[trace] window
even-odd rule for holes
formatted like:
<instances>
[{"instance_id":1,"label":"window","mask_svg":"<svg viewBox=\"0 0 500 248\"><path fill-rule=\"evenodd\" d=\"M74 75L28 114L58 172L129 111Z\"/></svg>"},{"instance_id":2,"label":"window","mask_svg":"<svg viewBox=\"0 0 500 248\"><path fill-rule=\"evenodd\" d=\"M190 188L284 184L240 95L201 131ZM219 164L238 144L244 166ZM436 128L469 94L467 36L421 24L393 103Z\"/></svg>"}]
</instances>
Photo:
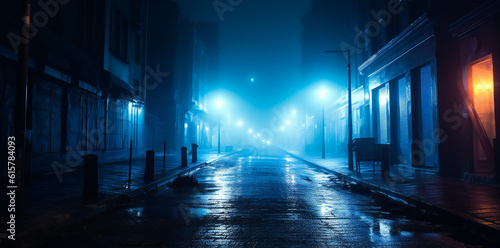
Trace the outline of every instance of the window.
<instances>
[{"instance_id":1,"label":"window","mask_svg":"<svg viewBox=\"0 0 500 248\"><path fill-rule=\"evenodd\" d=\"M387 83L375 90L374 95L375 119L376 120L375 125L376 137L377 137L376 141L382 144L386 144L390 143L390 127L389 94L389 84Z\"/></svg>"},{"instance_id":2,"label":"window","mask_svg":"<svg viewBox=\"0 0 500 248\"><path fill-rule=\"evenodd\" d=\"M112 8L111 18L110 41L110 52L123 60L127 60L128 53L128 21L125 16L121 14L117 7Z\"/></svg>"},{"instance_id":3,"label":"window","mask_svg":"<svg viewBox=\"0 0 500 248\"><path fill-rule=\"evenodd\" d=\"M136 34L135 43L135 62L139 64L140 64L141 60L141 36L138 34Z\"/></svg>"},{"instance_id":4,"label":"window","mask_svg":"<svg viewBox=\"0 0 500 248\"><path fill-rule=\"evenodd\" d=\"M111 23L110 30L111 28L110 38L110 51L115 54L118 54L119 49L120 45L119 43L120 31L120 14L117 8L115 6L112 10L111 17Z\"/></svg>"},{"instance_id":5,"label":"window","mask_svg":"<svg viewBox=\"0 0 500 248\"><path fill-rule=\"evenodd\" d=\"M492 56L488 54L488 56L472 62L468 65L468 90L475 112L472 116L478 124L474 125L473 140L474 144L474 170L477 171L487 172L491 171L491 167L488 161L492 161L494 158L488 158L488 154L492 154L492 149L493 141L496 137L495 129L495 125L494 81ZM477 131L481 129L485 130L483 132Z\"/></svg>"},{"instance_id":6,"label":"window","mask_svg":"<svg viewBox=\"0 0 500 248\"><path fill-rule=\"evenodd\" d=\"M127 60L127 56L128 40L128 20L124 17L126 16L122 16L121 21L120 41L120 51L119 51L121 58Z\"/></svg>"},{"instance_id":7,"label":"window","mask_svg":"<svg viewBox=\"0 0 500 248\"><path fill-rule=\"evenodd\" d=\"M79 26L78 24L79 31L77 35L77 42L84 48L88 51L93 51L93 43L95 30L94 29L95 25L94 24L94 0L88 0L79 2L80 6L79 7Z\"/></svg>"},{"instance_id":8,"label":"window","mask_svg":"<svg viewBox=\"0 0 500 248\"><path fill-rule=\"evenodd\" d=\"M62 145L61 141L62 137L61 135L62 125L62 88L59 84L40 79L36 85L33 108L33 153L37 154L54 153L61 152Z\"/></svg>"},{"instance_id":9,"label":"window","mask_svg":"<svg viewBox=\"0 0 500 248\"><path fill-rule=\"evenodd\" d=\"M404 164L411 164L411 143L413 142L412 137L412 130L411 107L411 88L410 79L409 81L405 75L397 80L398 108L398 120L399 124L394 128L397 128L397 134L398 136L396 141L399 146L396 152L398 153L397 156L398 162Z\"/></svg>"}]
</instances>

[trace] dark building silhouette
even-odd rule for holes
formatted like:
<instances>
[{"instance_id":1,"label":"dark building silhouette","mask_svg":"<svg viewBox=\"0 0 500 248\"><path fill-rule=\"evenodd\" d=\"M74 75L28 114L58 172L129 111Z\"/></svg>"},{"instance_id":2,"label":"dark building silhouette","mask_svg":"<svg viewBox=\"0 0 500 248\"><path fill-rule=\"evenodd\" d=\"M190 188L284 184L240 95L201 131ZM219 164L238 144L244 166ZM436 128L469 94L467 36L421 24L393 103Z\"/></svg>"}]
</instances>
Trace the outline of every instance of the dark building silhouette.
<instances>
[{"instance_id":1,"label":"dark building silhouette","mask_svg":"<svg viewBox=\"0 0 500 248\"><path fill-rule=\"evenodd\" d=\"M61 173L81 165L81 156L86 153L98 154L100 162L111 161L128 158L129 141L133 139L133 148L137 151L144 149L144 142L142 133L144 124L144 102L146 98L144 79L148 73L146 66L147 22L147 1L103 1L88 0L84 1L33 1L31 5L31 34L29 46L27 114L26 125L28 139L25 176L51 172ZM1 137L6 141L6 136L13 135L14 101L15 96L17 51L19 45L22 1L1 1L0 50L0 86L3 96L0 102L2 108Z\"/></svg>"},{"instance_id":2,"label":"dark building silhouette","mask_svg":"<svg viewBox=\"0 0 500 248\"><path fill-rule=\"evenodd\" d=\"M147 111L147 115L151 117L149 121L152 128L148 130L148 145L155 148L156 150L163 151L163 144L164 140L169 150L176 148L177 114L176 101L174 97L176 88L175 81L176 60L180 29L178 26L182 21L177 4L170 1L150 1L149 6L149 15L152 20L149 25L148 40L148 62L151 67L155 68L157 67L168 74L161 83L155 84L155 88L148 91L148 97L146 107Z\"/></svg>"},{"instance_id":3,"label":"dark building silhouette","mask_svg":"<svg viewBox=\"0 0 500 248\"><path fill-rule=\"evenodd\" d=\"M158 149L162 149L163 141L167 141L167 149L176 150L183 146L189 147L191 143L196 143L202 148L211 147L216 128L214 118L209 116L206 111L207 103L205 99L205 95L217 81L218 61L218 26L207 23L193 24L180 16L177 4L169 1L151 1L150 6L150 15L155 21L150 24L150 29L155 31L149 33L150 41L148 49L149 53L149 64L159 66L169 73L168 78L154 89L148 92L148 98L147 102L148 116L158 116L158 125L150 130L155 134L150 142Z\"/></svg>"}]
</instances>

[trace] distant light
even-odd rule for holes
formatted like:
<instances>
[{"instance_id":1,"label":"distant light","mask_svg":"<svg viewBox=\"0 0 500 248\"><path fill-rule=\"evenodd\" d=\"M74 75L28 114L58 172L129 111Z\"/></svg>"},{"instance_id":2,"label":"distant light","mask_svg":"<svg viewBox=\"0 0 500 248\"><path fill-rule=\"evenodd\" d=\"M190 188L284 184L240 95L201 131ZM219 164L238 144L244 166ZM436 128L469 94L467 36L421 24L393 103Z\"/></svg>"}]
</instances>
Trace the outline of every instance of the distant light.
<instances>
[{"instance_id":1,"label":"distant light","mask_svg":"<svg viewBox=\"0 0 500 248\"><path fill-rule=\"evenodd\" d=\"M265 142L265 140L262 140L262 142Z\"/></svg>"},{"instance_id":2,"label":"distant light","mask_svg":"<svg viewBox=\"0 0 500 248\"><path fill-rule=\"evenodd\" d=\"M270 144L272 142L268 141L267 140L267 144Z\"/></svg>"},{"instance_id":3,"label":"distant light","mask_svg":"<svg viewBox=\"0 0 500 248\"><path fill-rule=\"evenodd\" d=\"M184 126L186 129L188 126L188 124L186 122Z\"/></svg>"},{"instance_id":4,"label":"distant light","mask_svg":"<svg viewBox=\"0 0 500 248\"><path fill-rule=\"evenodd\" d=\"M249 129L249 133L252 133L252 129Z\"/></svg>"},{"instance_id":5,"label":"distant light","mask_svg":"<svg viewBox=\"0 0 500 248\"><path fill-rule=\"evenodd\" d=\"M205 127L205 130L208 131L210 129L207 127Z\"/></svg>"},{"instance_id":6,"label":"distant light","mask_svg":"<svg viewBox=\"0 0 500 248\"><path fill-rule=\"evenodd\" d=\"M260 133L258 133L257 136L260 137Z\"/></svg>"},{"instance_id":7,"label":"distant light","mask_svg":"<svg viewBox=\"0 0 500 248\"><path fill-rule=\"evenodd\" d=\"M296 110L294 108L292 111L293 116L294 115L296 115Z\"/></svg>"},{"instance_id":8,"label":"distant light","mask_svg":"<svg viewBox=\"0 0 500 248\"><path fill-rule=\"evenodd\" d=\"M219 101L218 99L216 103L217 107L217 108L221 108L223 106L223 102L220 98Z\"/></svg>"},{"instance_id":9,"label":"distant light","mask_svg":"<svg viewBox=\"0 0 500 248\"><path fill-rule=\"evenodd\" d=\"M321 89L319 93L320 93L320 97L324 99L327 95L327 93L326 89Z\"/></svg>"},{"instance_id":10,"label":"distant light","mask_svg":"<svg viewBox=\"0 0 500 248\"><path fill-rule=\"evenodd\" d=\"M283 126L281 126L281 130L285 130L285 127Z\"/></svg>"},{"instance_id":11,"label":"distant light","mask_svg":"<svg viewBox=\"0 0 500 248\"><path fill-rule=\"evenodd\" d=\"M291 124L290 120L287 120L285 121L286 125L290 125Z\"/></svg>"},{"instance_id":12,"label":"distant light","mask_svg":"<svg viewBox=\"0 0 500 248\"><path fill-rule=\"evenodd\" d=\"M238 126L240 126L240 128L243 124L243 122L241 120L237 122Z\"/></svg>"},{"instance_id":13,"label":"distant light","mask_svg":"<svg viewBox=\"0 0 500 248\"><path fill-rule=\"evenodd\" d=\"M251 78L251 82L254 82L254 78Z\"/></svg>"}]
</instances>

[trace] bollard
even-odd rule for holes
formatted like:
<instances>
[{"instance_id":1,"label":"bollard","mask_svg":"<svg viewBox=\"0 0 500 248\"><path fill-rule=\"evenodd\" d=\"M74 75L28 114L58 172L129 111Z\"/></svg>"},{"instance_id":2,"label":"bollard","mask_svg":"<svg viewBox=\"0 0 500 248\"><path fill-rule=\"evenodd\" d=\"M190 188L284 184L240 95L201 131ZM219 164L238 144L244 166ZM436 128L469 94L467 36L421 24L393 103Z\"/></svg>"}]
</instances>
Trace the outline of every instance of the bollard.
<instances>
[{"instance_id":1,"label":"bollard","mask_svg":"<svg viewBox=\"0 0 500 248\"><path fill-rule=\"evenodd\" d=\"M89 154L84 156L84 178L83 199L85 204L97 202L99 194L98 177L98 156L94 154Z\"/></svg>"},{"instance_id":2,"label":"bollard","mask_svg":"<svg viewBox=\"0 0 500 248\"><path fill-rule=\"evenodd\" d=\"M386 144L378 144L380 150L381 156L381 175L384 179L387 172L387 175L389 175L390 163L390 145Z\"/></svg>"},{"instance_id":3,"label":"bollard","mask_svg":"<svg viewBox=\"0 0 500 248\"><path fill-rule=\"evenodd\" d=\"M150 150L146 151L146 163L145 167L144 180L146 181L154 179L154 164L155 154L154 150Z\"/></svg>"},{"instance_id":4,"label":"bollard","mask_svg":"<svg viewBox=\"0 0 500 248\"><path fill-rule=\"evenodd\" d=\"M192 163L196 163L197 161L197 149L199 146L197 144L193 143L191 143L192 151L191 149L192 155Z\"/></svg>"},{"instance_id":5,"label":"bollard","mask_svg":"<svg viewBox=\"0 0 500 248\"><path fill-rule=\"evenodd\" d=\"M185 147L181 147L181 167L187 167L187 148Z\"/></svg>"}]
</instances>

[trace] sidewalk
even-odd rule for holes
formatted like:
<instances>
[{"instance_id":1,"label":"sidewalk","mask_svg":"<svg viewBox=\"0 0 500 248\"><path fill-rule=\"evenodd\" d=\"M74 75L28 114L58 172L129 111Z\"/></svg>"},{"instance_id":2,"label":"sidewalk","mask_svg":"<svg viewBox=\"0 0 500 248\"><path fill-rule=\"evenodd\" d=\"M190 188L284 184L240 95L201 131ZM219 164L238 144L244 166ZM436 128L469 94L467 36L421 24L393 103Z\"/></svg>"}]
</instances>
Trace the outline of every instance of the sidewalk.
<instances>
[{"instance_id":1,"label":"sidewalk","mask_svg":"<svg viewBox=\"0 0 500 248\"><path fill-rule=\"evenodd\" d=\"M366 186L420 207L431 209L442 216L460 220L476 233L491 238L500 236L500 188L493 186L468 183L456 178L444 177L429 173L416 172L400 168L391 167L390 176L382 178L380 172L380 165L376 165L374 175L372 162L361 162L361 174L348 170L347 158L331 158L321 159L321 155L315 156L308 155L295 151L287 151L290 155L309 163L318 166L336 174Z\"/></svg>"},{"instance_id":2,"label":"sidewalk","mask_svg":"<svg viewBox=\"0 0 500 248\"><path fill-rule=\"evenodd\" d=\"M62 228L69 224L83 220L103 211L155 187L159 184L175 178L180 173L184 173L224 157L237 153L238 151L216 153L218 149L200 149L198 153L198 162L191 164L191 156L188 154L188 167L181 167L180 154L165 154L165 172L163 172L163 153L155 154L155 178L151 181L144 181L145 158L132 160L132 170L130 189L128 183L129 160L104 164L99 164L99 199L97 203L84 206L82 197L83 189L83 165L78 167L73 171L62 176L62 181L59 180L55 173L50 177L37 180L30 185L27 191L23 213L19 218L19 222L24 224L18 238L26 236L40 235L49 230Z\"/></svg>"}]
</instances>

